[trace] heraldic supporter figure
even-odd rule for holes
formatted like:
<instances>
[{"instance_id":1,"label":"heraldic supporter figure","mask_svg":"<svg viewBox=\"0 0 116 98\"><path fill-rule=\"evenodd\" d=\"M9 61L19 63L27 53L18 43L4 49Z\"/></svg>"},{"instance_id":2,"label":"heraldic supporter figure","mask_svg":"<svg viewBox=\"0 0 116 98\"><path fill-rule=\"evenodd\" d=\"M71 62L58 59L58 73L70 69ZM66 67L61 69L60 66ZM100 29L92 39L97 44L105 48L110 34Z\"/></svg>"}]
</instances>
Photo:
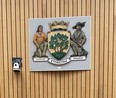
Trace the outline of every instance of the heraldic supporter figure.
<instances>
[{"instance_id":1,"label":"heraldic supporter figure","mask_svg":"<svg viewBox=\"0 0 116 98\"><path fill-rule=\"evenodd\" d=\"M47 49L48 45L47 47L48 43L47 45L48 41L47 43L47 37L43 31L43 26L41 25L39 25L37 29L36 34L34 36L33 41L36 47L36 51L34 53L33 57L47 57L46 54Z\"/></svg>"},{"instance_id":2,"label":"heraldic supporter figure","mask_svg":"<svg viewBox=\"0 0 116 98\"><path fill-rule=\"evenodd\" d=\"M71 56L71 57L78 56L87 56L88 52L83 48L83 46L85 43L87 39L84 32L81 30L85 25L86 22L82 22L81 24L81 22L77 22L75 26L73 26L73 29L76 29L71 37L71 41L70 39L71 43L71 46L74 54L72 55Z\"/></svg>"}]
</instances>

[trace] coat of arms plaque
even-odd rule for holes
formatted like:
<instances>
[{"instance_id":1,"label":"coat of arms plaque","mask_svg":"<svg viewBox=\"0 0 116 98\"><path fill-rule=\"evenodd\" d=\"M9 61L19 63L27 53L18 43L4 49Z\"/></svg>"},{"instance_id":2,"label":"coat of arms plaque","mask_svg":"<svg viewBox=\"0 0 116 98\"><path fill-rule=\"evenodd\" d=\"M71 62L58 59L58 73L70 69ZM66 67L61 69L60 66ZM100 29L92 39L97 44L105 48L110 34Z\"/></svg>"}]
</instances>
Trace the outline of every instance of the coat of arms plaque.
<instances>
[{"instance_id":1,"label":"coat of arms plaque","mask_svg":"<svg viewBox=\"0 0 116 98\"><path fill-rule=\"evenodd\" d=\"M90 54L91 56L90 47L90 43L91 33L90 26L91 17L89 16L80 16L78 17L68 17L50 18L42 18L30 19L29 22L30 41L30 67L31 71L46 71L73 70L89 70L90 68Z\"/></svg>"}]
</instances>

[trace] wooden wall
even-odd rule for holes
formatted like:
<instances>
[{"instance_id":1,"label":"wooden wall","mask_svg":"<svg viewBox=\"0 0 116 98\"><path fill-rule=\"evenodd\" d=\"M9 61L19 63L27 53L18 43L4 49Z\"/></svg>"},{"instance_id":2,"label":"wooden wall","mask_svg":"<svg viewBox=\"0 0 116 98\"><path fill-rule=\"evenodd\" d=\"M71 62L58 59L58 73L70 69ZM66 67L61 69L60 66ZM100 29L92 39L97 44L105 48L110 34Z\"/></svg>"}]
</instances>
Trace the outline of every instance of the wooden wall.
<instances>
[{"instance_id":1,"label":"wooden wall","mask_svg":"<svg viewBox=\"0 0 116 98\"><path fill-rule=\"evenodd\" d=\"M0 0L0 89L0 98L116 98L116 0ZM29 72L29 41L28 22L28 18L55 17L63 17L67 16L92 16L92 23L91 27L92 31L91 42L92 42L91 49L91 54L92 58L91 63L91 71L83 71L49 72ZM16 73L12 71L12 57L23 57L23 62L22 69L20 73Z\"/></svg>"}]
</instances>

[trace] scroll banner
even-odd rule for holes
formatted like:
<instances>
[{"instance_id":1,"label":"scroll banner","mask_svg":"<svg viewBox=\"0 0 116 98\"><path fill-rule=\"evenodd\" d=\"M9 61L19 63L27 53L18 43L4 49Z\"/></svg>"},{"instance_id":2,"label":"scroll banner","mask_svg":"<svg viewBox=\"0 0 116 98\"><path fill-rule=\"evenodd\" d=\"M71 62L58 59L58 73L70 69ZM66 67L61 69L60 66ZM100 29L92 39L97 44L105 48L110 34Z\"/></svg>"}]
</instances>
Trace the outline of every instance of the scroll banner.
<instances>
[{"instance_id":1,"label":"scroll banner","mask_svg":"<svg viewBox=\"0 0 116 98\"><path fill-rule=\"evenodd\" d=\"M71 57L61 61L58 61L51 58L33 58L33 61L37 62L42 61L40 62L44 61L42 62L48 62L52 64L57 65L57 66L66 64L72 61L81 61L86 60L86 56L79 56L77 57Z\"/></svg>"}]
</instances>

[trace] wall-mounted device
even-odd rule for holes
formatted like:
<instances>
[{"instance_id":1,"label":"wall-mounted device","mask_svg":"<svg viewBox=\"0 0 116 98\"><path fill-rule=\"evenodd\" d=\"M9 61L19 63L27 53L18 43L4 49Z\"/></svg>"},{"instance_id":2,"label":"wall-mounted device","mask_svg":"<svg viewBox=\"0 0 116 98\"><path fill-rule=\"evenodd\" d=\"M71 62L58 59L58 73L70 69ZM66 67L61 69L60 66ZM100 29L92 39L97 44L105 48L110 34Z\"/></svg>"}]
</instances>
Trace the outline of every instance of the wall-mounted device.
<instances>
[{"instance_id":1,"label":"wall-mounted device","mask_svg":"<svg viewBox=\"0 0 116 98\"><path fill-rule=\"evenodd\" d=\"M20 71L22 63L22 58L18 57L13 57L12 60L13 70L16 71Z\"/></svg>"}]
</instances>

